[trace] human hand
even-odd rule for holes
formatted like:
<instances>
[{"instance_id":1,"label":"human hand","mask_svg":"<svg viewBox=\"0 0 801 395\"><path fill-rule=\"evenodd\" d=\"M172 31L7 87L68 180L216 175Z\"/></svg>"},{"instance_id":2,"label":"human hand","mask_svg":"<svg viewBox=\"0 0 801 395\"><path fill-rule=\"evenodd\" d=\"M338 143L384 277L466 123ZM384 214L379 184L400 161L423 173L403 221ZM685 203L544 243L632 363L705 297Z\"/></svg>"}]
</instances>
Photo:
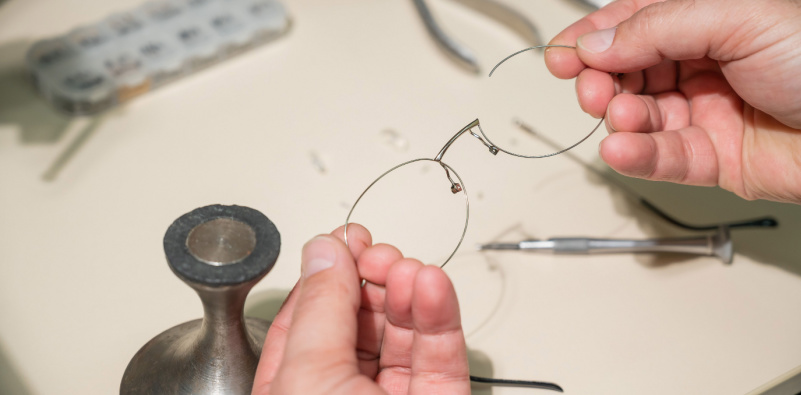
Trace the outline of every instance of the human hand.
<instances>
[{"instance_id":1,"label":"human hand","mask_svg":"<svg viewBox=\"0 0 801 395\"><path fill-rule=\"evenodd\" d=\"M328 235L315 237L305 245L302 254L302 275L273 322L267 335L254 382L253 394L430 394L434 393L467 394L470 390L466 348L455 291L450 281L439 267L421 265L420 261L404 258L396 248L383 244L373 245L369 231L352 223L348 227L349 248L343 242L343 226ZM361 277L368 282L360 288Z\"/></svg>"},{"instance_id":2,"label":"human hand","mask_svg":"<svg viewBox=\"0 0 801 395\"><path fill-rule=\"evenodd\" d=\"M619 0L578 21L555 37L550 44L575 45L578 49L549 48L546 52L546 64L554 75L560 78L577 78L576 86L579 102L584 111L595 117L606 116L606 125L611 134L600 145L600 155L612 168L625 175L647 179L709 186L718 185L746 199L763 199L801 203L801 111L801 3L791 0ZM609 73L624 73L616 77Z\"/></svg>"}]
</instances>

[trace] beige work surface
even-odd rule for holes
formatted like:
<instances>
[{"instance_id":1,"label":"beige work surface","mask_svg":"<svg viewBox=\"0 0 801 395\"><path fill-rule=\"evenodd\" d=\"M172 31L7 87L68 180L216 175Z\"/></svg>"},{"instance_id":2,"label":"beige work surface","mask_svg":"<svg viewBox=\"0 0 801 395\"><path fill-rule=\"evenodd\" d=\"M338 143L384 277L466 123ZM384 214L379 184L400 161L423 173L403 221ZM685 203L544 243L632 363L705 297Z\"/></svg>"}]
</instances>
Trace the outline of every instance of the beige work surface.
<instances>
[{"instance_id":1,"label":"beige work surface","mask_svg":"<svg viewBox=\"0 0 801 395\"><path fill-rule=\"evenodd\" d=\"M379 173L405 160L433 156L454 133L484 111L501 114L508 111L553 136L594 123L576 109L571 81L561 89L508 89L496 98L485 71L497 61L527 44L506 28L449 0L429 0L445 29L475 50L485 73L478 77L455 66L431 41L410 0L285 1L294 21L291 32L282 39L143 96L99 119L71 119L52 110L33 90L21 62L30 43L138 5L139 0L0 1L0 394L115 394L127 362L144 343L162 331L202 314L197 296L168 270L160 241L170 222L192 209L214 203L246 205L266 213L282 233L282 252L272 272L251 292L246 313L269 319L299 275L300 248L311 236L340 227L357 196ZM801 365L801 207L767 202L747 202L716 188L696 188L615 178L686 222L705 223L772 215L782 223L778 229L734 231L736 257L730 267L711 257L661 255L553 256L508 252L482 255L472 250L475 243L531 237L580 236L627 238L691 236L647 212L617 186L593 174L567 156L530 160L490 155L478 141L466 135L445 156L464 179L471 196L470 228L457 258L446 267L458 289L474 374L557 382L570 394L744 394ZM587 11L564 0L510 1L537 24L546 40ZM574 150L581 160L608 172L596 154L603 130ZM76 140L85 139L51 182L41 177ZM476 387L477 392L500 394L546 393L540 390ZM432 232L430 239L450 249L451 241L426 225L406 233ZM570 103L541 109L541 99ZM389 198L387 212L406 206ZM415 191L415 184L404 184L398 191ZM518 77L550 79L546 73ZM430 174L445 177L434 163Z\"/></svg>"}]
</instances>

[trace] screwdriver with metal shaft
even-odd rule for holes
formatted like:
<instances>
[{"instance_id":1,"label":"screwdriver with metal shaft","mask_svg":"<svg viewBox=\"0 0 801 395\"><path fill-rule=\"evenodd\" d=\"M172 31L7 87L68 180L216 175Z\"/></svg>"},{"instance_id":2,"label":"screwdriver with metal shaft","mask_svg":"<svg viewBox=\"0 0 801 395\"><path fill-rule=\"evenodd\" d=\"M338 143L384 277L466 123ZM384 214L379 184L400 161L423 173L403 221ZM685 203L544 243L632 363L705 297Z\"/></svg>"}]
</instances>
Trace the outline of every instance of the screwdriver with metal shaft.
<instances>
[{"instance_id":1,"label":"screwdriver with metal shaft","mask_svg":"<svg viewBox=\"0 0 801 395\"><path fill-rule=\"evenodd\" d=\"M516 243L493 243L478 245L479 250L516 250L536 252L551 252L555 254L591 254L614 253L655 253L659 252L678 253L709 256L714 256L728 264L732 262L733 256L732 244L728 227L720 226L714 234L694 237L643 239L607 239L572 237L551 238L547 240L527 240Z\"/></svg>"}]
</instances>

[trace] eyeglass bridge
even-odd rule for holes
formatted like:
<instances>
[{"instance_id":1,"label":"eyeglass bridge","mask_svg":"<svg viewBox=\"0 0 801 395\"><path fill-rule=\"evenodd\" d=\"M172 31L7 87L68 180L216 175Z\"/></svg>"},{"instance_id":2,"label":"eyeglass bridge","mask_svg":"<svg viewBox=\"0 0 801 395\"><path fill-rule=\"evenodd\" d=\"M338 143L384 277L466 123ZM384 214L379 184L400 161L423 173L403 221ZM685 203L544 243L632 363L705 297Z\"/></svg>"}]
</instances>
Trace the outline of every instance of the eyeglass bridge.
<instances>
[{"instance_id":1,"label":"eyeglass bridge","mask_svg":"<svg viewBox=\"0 0 801 395\"><path fill-rule=\"evenodd\" d=\"M460 193L463 189L461 185L453 180L448 169L441 161L445 153L452 144L462 135L466 132L468 132L484 144L488 149L491 154L495 155L499 152L499 148L489 143L483 138L471 130L475 127L478 127L482 132L479 119L475 119L458 132L447 142L434 159L437 162L442 166L451 185L451 190L453 194Z\"/></svg>"}]
</instances>

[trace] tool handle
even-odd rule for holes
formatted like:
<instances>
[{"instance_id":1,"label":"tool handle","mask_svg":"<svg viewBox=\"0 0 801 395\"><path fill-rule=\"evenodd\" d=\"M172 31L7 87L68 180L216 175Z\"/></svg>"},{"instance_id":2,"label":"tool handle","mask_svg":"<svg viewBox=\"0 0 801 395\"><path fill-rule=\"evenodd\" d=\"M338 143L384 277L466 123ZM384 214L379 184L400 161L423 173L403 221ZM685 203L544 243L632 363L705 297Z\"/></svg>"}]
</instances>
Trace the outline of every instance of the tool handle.
<instances>
[{"instance_id":1,"label":"tool handle","mask_svg":"<svg viewBox=\"0 0 801 395\"><path fill-rule=\"evenodd\" d=\"M711 236L701 236L697 237L641 240L611 239L573 238L552 238L548 240L553 243L553 252L559 254L586 254L611 253L665 252L684 253L700 255L715 255L713 241Z\"/></svg>"}]
</instances>

